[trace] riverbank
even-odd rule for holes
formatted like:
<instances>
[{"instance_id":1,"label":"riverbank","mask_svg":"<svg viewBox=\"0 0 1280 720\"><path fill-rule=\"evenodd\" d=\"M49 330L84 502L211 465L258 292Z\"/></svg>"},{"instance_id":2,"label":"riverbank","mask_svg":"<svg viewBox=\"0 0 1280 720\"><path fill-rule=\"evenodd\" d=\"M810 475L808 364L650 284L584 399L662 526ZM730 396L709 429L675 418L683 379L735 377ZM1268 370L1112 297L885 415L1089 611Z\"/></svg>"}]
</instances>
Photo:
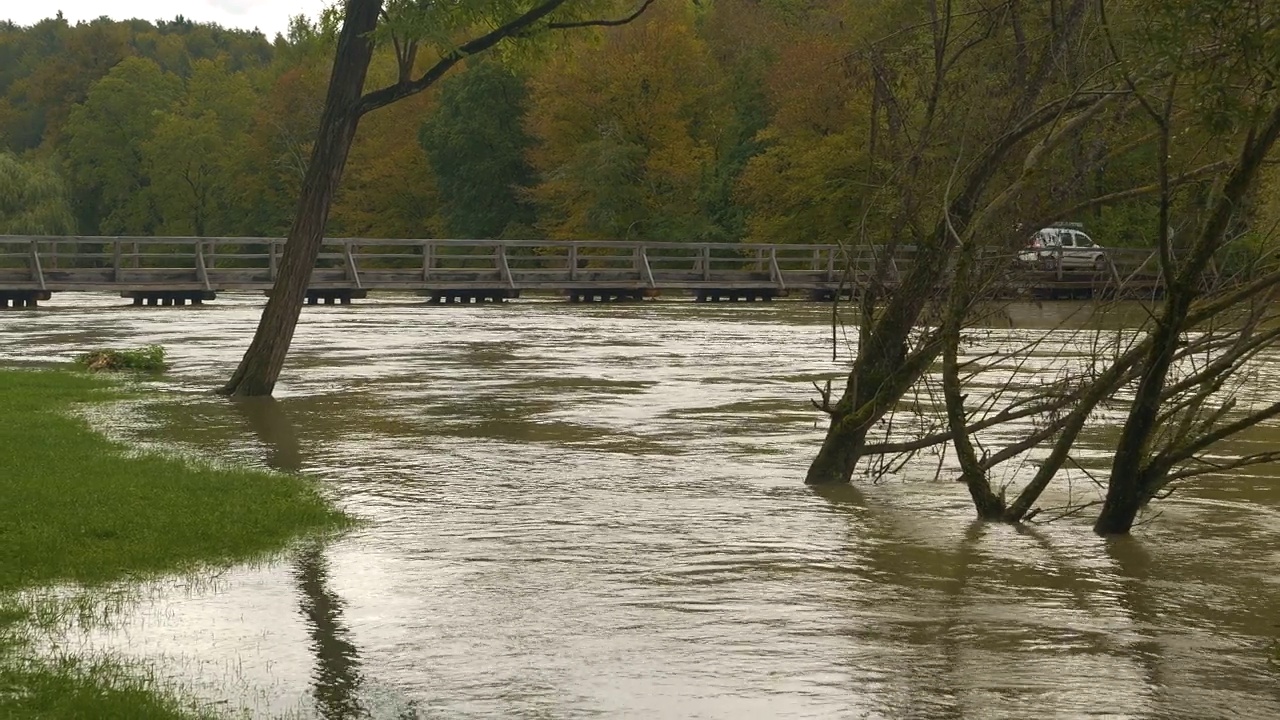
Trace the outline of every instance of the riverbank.
<instances>
[{"instance_id":1,"label":"riverbank","mask_svg":"<svg viewBox=\"0 0 1280 720\"><path fill-rule=\"evenodd\" d=\"M340 529L351 521L331 506L307 478L236 468L212 467L152 453L137 453L92 431L85 421L71 414L76 406L123 400L129 393L112 380L75 372L0 370L0 473L4 502L0 504L0 642L0 717L186 718L209 715L146 677L107 660L69 657L55 661L36 659L31 650L30 611L17 597L22 590L67 582L93 591L167 573L198 572L266 556L284 550L297 536Z\"/></svg>"}]
</instances>

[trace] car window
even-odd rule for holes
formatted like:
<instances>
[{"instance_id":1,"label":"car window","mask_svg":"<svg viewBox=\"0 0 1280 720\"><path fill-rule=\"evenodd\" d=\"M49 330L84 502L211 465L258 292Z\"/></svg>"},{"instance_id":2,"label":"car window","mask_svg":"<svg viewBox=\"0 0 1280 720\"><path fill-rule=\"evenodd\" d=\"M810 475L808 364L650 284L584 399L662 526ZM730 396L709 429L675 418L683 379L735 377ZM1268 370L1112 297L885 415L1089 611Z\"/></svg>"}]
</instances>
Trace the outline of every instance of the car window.
<instances>
[{"instance_id":1,"label":"car window","mask_svg":"<svg viewBox=\"0 0 1280 720\"><path fill-rule=\"evenodd\" d=\"M1074 246L1074 242L1072 234L1068 232L1064 232L1059 234L1062 246L1070 248Z\"/></svg>"},{"instance_id":2,"label":"car window","mask_svg":"<svg viewBox=\"0 0 1280 720\"><path fill-rule=\"evenodd\" d=\"M1075 243L1077 247L1092 247L1095 245L1088 236L1082 233L1074 233L1075 237Z\"/></svg>"}]
</instances>

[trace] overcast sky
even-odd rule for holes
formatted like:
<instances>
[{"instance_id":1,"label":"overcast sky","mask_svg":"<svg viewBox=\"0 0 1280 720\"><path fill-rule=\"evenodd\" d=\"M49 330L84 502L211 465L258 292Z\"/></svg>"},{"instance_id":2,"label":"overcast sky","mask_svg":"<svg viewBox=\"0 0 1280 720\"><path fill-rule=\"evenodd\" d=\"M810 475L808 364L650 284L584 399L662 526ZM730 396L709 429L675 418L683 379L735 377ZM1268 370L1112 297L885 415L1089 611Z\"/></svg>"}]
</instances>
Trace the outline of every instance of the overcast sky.
<instances>
[{"instance_id":1,"label":"overcast sky","mask_svg":"<svg viewBox=\"0 0 1280 720\"><path fill-rule=\"evenodd\" d=\"M20 25L30 25L44 18L55 16L59 8L67 20L73 23L106 15L114 19L142 18L146 20L171 19L180 14L193 21L217 23L226 27L249 29L258 28L270 39L277 33L285 31L290 15L305 14L314 19L326 4L326 0L55 0L47 3L30 0L1 0L0 5L0 18L6 18Z\"/></svg>"}]
</instances>

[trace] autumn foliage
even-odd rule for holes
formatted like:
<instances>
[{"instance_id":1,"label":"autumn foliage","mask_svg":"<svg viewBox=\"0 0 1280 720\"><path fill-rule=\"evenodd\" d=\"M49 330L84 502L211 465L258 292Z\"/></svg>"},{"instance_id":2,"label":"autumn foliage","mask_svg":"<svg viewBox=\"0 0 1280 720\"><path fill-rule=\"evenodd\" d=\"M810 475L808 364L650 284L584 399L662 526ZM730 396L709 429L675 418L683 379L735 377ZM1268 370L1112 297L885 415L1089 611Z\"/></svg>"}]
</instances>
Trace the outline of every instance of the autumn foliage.
<instances>
[{"instance_id":1,"label":"autumn foliage","mask_svg":"<svg viewBox=\"0 0 1280 720\"><path fill-rule=\"evenodd\" d=\"M925 4L891 0L864 3L720 0L699 3L659 2L627 26L565 34L550 46L499 52L463 63L427 92L370 114L361 125L327 229L331 235L379 237L496 237L803 242L878 241L906 216L900 198L882 192L885 177L897 171L882 141L896 123L912 123L876 97L913 91L931 59L928 46L912 47L902 30L925 22ZM318 21L297 18L287 35L274 38L185 20L69 23L58 17L26 28L0 23L0 148L26 165L59 175L67 190L63 208L79 233L280 236L290 223L320 113L339 18L331 13ZM1103 144L1080 142L1069 164L1053 168L1056 195L1106 193L1146 178L1153 158L1140 152L1099 165ZM1098 208L1087 218L1108 245L1150 243L1151 203L1137 202ZM370 86L385 84L397 71L393 48L383 43L370 70ZM982 98L973 98L964 122L981 121ZM990 58L1001 69L1017 62L1013 55Z\"/></svg>"}]
</instances>

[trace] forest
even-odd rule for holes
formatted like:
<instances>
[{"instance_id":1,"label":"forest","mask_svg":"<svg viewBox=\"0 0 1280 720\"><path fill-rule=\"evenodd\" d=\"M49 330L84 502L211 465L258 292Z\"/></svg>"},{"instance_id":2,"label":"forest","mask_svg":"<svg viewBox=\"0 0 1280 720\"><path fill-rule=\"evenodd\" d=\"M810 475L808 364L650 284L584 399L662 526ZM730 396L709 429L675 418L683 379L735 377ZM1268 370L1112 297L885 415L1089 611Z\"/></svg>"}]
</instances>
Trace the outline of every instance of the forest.
<instances>
[{"instance_id":1,"label":"forest","mask_svg":"<svg viewBox=\"0 0 1280 720\"><path fill-rule=\"evenodd\" d=\"M566 33L549 43L515 43L469 59L427 91L370 114L361 125L326 230L330 236L507 238L834 243L898 233L903 201L884 181L904 99L923 79L917 38L901 30L920 19L925 4L890 1L716 0L712 2L659 2L632 23L591 32ZM0 24L0 234L283 236L289 228L323 104L341 13L334 9L318 19L296 17L287 34L274 37L189 21L97 20L73 25L58 16L29 27ZM1142 126L1140 112L1106 117L1107 132L1077 133L1039 188L1060 208L1149 183L1156 161L1151 143L1117 154L1109 144L1125 125ZM1148 195L1047 219L1081 221L1104 246L1153 245L1157 204ZM1095 36L1079 42L1062 73L1081 82L1103 62L1106 46ZM383 85L397 73L393 43L378 44L366 86ZM980 66L955 67L953 82L978 91L966 99L981 104ZM1045 43L1053 30L1033 28L1026 44ZM955 132L932 141L959 142Z\"/></svg>"}]
</instances>

